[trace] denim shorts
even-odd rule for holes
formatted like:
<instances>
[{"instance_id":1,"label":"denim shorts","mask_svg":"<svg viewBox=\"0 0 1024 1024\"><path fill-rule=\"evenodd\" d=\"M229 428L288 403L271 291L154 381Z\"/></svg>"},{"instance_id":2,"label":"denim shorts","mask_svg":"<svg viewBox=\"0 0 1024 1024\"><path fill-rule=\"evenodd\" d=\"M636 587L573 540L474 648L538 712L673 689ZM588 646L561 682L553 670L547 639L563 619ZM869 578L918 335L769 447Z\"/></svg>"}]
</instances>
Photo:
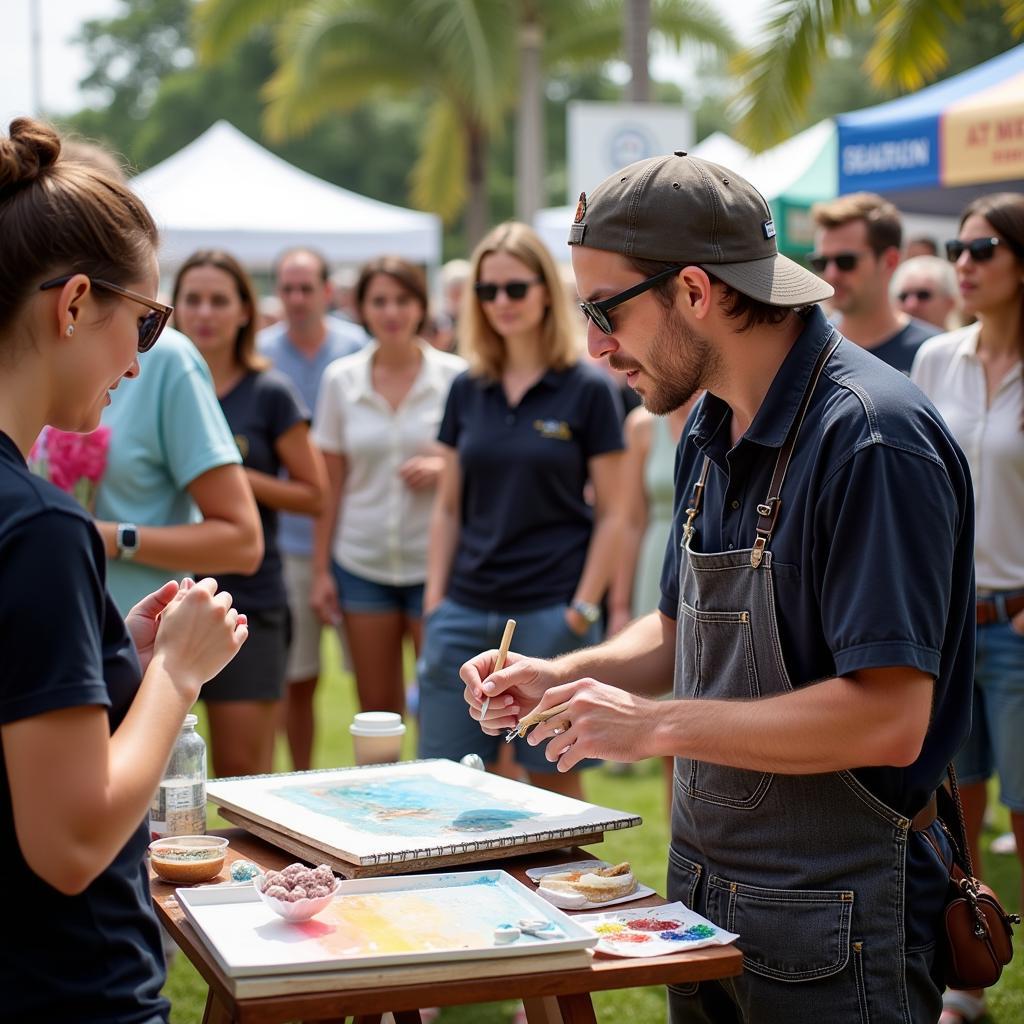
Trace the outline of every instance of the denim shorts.
<instances>
[{"instance_id":1,"label":"denim shorts","mask_svg":"<svg viewBox=\"0 0 1024 1024\"><path fill-rule=\"evenodd\" d=\"M999 778L1001 802L1012 811L1024 813L1024 708L1024 636L1016 632L1009 622L998 622L977 627L975 671L971 731L967 742L954 761L961 783L975 783L987 780L995 770Z\"/></svg>"},{"instance_id":2,"label":"denim shorts","mask_svg":"<svg viewBox=\"0 0 1024 1024\"><path fill-rule=\"evenodd\" d=\"M332 562L333 573L337 588L339 605L342 612L363 613L377 613L400 612L411 618L421 618L424 584L400 585L382 584L349 572L336 563Z\"/></svg>"},{"instance_id":3,"label":"denim shorts","mask_svg":"<svg viewBox=\"0 0 1024 1024\"><path fill-rule=\"evenodd\" d=\"M566 603L531 610L491 612L467 607L445 599L429 615L424 625L423 654L418 665L419 707L419 757L459 759L470 753L477 753L488 765L496 761L503 737L493 737L484 733L476 720L470 717L459 672L461 665L483 651L498 647L508 618L514 618L517 624L511 648L518 654L548 659L599 642L601 627L596 623L582 636L575 634L565 622ZM531 772L556 773L557 765L545 758L546 743L534 747L521 738L512 744L517 762ZM600 762L591 759L580 763L582 767L591 767Z\"/></svg>"}]
</instances>

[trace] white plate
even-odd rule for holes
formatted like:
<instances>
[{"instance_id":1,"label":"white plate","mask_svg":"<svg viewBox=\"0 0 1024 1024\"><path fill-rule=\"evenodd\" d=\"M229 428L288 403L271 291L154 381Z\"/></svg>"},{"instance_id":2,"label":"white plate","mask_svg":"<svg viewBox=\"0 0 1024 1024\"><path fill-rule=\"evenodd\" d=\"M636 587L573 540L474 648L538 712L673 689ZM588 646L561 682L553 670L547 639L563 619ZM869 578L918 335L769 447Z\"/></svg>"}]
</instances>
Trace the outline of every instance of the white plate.
<instances>
[{"instance_id":1,"label":"white plate","mask_svg":"<svg viewBox=\"0 0 1024 1024\"><path fill-rule=\"evenodd\" d=\"M593 931L599 937L598 952L620 957L652 957L713 946L727 945L737 939L738 935L726 931L688 908L681 901L656 907L574 916L575 922ZM630 928L631 921L643 920L643 928ZM650 926L655 922L665 922L664 930Z\"/></svg>"},{"instance_id":2,"label":"white plate","mask_svg":"<svg viewBox=\"0 0 1024 1024\"><path fill-rule=\"evenodd\" d=\"M584 869L593 870L599 868L612 866L607 862L595 859L588 860L528 869L525 873L533 882L539 884L541 878L549 874L566 871ZM656 894L655 890L643 884L638 881L637 889L630 894L607 901L597 902L588 901L580 905L570 908L574 911L586 911L628 902ZM537 895L549 902L553 902L543 893L538 890Z\"/></svg>"}]
</instances>

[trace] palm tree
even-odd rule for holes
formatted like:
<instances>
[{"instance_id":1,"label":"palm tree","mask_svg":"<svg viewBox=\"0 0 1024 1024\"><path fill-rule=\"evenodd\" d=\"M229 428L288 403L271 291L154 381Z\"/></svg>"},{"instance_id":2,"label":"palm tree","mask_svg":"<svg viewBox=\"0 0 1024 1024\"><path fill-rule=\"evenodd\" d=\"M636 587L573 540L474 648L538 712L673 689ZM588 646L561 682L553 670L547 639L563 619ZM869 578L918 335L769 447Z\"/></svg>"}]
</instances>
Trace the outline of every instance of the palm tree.
<instances>
[{"instance_id":1,"label":"palm tree","mask_svg":"<svg viewBox=\"0 0 1024 1024\"><path fill-rule=\"evenodd\" d=\"M412 202L451 220L466 206L466 228L471 244L488 228L487 159L489 138L500 127L515 84L509 39L515 39L515 12L502 0L319 0L297 4L283 0L205 0L197 10L202 57L215 60L260 25L275 25L279 68L266 85L268 134L279 140L311 129L321 118L384 94L405 94L425 88L433 98L423 125L419 158L411 170Z\"/></svg>"},{"instance_id":2,"label":"palm tree","mask_svg":"<svg viewBox=\"0 0 1024 1024\"><path fill-rule=\"evenodd\" d=\"M784 139L798 126L813 88L815 73L826 56L830 41L855 24L869 24L873 30L873 43L865 62L865 71L877 86L913 92L938 76L948 64L946 42L974 11L992 11L990 0L834 0L774 0L760 42L737 57L734 67L742 82L737 105L741 113L740 136L747 144L760 149ZM1024 31L1024 2L1020 0L999 0L1008 32L1018 39Z\"/></svg>"}]
</instances>

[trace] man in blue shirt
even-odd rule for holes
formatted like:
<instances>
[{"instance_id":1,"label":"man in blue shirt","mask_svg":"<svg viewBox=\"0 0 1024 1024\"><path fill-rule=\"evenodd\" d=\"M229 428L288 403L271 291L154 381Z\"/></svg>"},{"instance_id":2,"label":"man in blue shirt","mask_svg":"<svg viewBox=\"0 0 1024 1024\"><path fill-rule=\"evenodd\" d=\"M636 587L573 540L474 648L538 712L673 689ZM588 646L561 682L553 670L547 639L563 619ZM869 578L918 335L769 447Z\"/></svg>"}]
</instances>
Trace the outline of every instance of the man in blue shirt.
<instances>
[{"instance_id":1,"label":"man in blue shirt","mask_svg":"<svg viewBox=\"0 0 1024 1024\"><path fill-rule=\"evenodd\" d=\"M966 461L933 407L901 374L837 334L814 303L829 297L831 287L777 253L771 212L758 191L727 169L678 153L632 164L580 200L570 239L591 351L625 372L651 412L665 413L706 388L677 454L675 526L666 554L660 608L600 647L545 662L509 655L509 666L491 676L495 651L480 655L461 670L474 717L491 694L486 730L502 730L530 710L568 702L569 709L529 735L563 771L592 756L625 761L666 753L676 756L668 893L738 935L745 968L741 978L669 988L672 1024L836 1020L935 1021L942 1006L934 948L949 874L928 839L944 847L932 797L969 727L973 652L973 503ZM672 686L675 701L653 700Z\"/></svg>"},{"instance_id":2,"label":"man in blue shirt","mask_svg":"<svg viewBox=\"0 0 1024 1024\"><path fill-rule=\"evenodd\" d=\"M273 366L292 380L308 408L314 410L321 378L328 364L359 349L367 342L366 333L358 326L328 314L331 295L328 266L323 256L311 249L299 248L282 253L275 266L276 289L284 310L284 320L260 332L257 345ZM320 671L319 651L321 626L309 604L313 534L313 524L310 517L281 513L277 540L282 557L292 623L292 633L286 677L285 722L294 769L310 769L314 733L313 698Z\"/></svg>"}]
</instances>

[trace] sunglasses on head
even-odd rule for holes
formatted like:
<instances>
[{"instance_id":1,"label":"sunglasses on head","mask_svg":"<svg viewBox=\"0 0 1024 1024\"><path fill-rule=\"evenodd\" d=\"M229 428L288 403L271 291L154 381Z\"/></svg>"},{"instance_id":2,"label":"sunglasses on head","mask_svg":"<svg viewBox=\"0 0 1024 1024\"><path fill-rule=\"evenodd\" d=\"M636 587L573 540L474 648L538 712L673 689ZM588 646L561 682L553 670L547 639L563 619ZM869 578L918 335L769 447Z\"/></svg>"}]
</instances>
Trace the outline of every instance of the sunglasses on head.
<instances>
[{"instance_id":1,"label":"sunglasses on head","mask_svg":"<svg viewBox=\"0 0 1024 1024\"><path fill-rule=\"evenodd\" d=\"M174 308L122 287L97 278L88 278L93 286L148 307L152 311L141 318L138 326L138 350L141 354L152 348L172 315ZM41 291L63 286L76 275L68 274L43 283L38 287Z\"/></svg>"},{"instance_id":2,"label":"sunglasses on head","mask_svg":"<svg viewBox=\"0 0 1024 1024\"><path fill-rule=\"evenodd\" d=\"M583 314L605 334L610 336L613 332L613 328L608 314L610 310L630 299L636 297L650 289L660 282L681 272L686 265L679 265L670 267L611 297L601 300L580 302L579 307Z\"/></svg>"},{"instance_id":3,"label":"sunglasses on head","mask_svg":"<svg viewBox=\"0 0 1024 1024\"><path fill-rule=\"evenodd\" d=\"M529 281L519 280L508 281L502 284L487 282L477 282L474 287L475 294L481 302L491 302L495 301L499 293L504 291L509 300L520 301L525 298L531 286L542 283L538 278Z\"/></svg>"},{"instance_id":4,"label":"sunglasses on head","mask_svg":"<svg viewBox=\"0 0 1024 1024\"><path fill-rule=\"evenodd\" d=\"M830 256L826 256L819 254L813 254L808 257L808 263L815 273L822 274L830 263L834 263L839 271L844 272L852 271L857 265L862 254L854 252L845 252Z\"/></svg>"},{"instance_id":5,"label":"sunglasses on head","mask_svg":"<svg viewBox=\"0 0 1024 1024\"><path fill-rule=\"evenodd\" d=\"M1000 239L993 237L975 239L969 242L965 242L955 239L946 242L945 247L947 258L950 262L955 263L965 251L969 253L972 260L976 262L984 262L992 259L997 246L1000 245Z\"/></svg>"},{"instance_id":6,"label":"sunglasses on head","mask_svg":"<svg viewBox=\"0 0 1024 1024\"><path fill-rule=\"evenodd\" d=\"M925 302L929 301L933 298L934 294L931 290L925 289L908 289L898 293L897 298L900 303L905 303L909 298L913 298L920 302Z\"/></svg>"}]
</instances>

